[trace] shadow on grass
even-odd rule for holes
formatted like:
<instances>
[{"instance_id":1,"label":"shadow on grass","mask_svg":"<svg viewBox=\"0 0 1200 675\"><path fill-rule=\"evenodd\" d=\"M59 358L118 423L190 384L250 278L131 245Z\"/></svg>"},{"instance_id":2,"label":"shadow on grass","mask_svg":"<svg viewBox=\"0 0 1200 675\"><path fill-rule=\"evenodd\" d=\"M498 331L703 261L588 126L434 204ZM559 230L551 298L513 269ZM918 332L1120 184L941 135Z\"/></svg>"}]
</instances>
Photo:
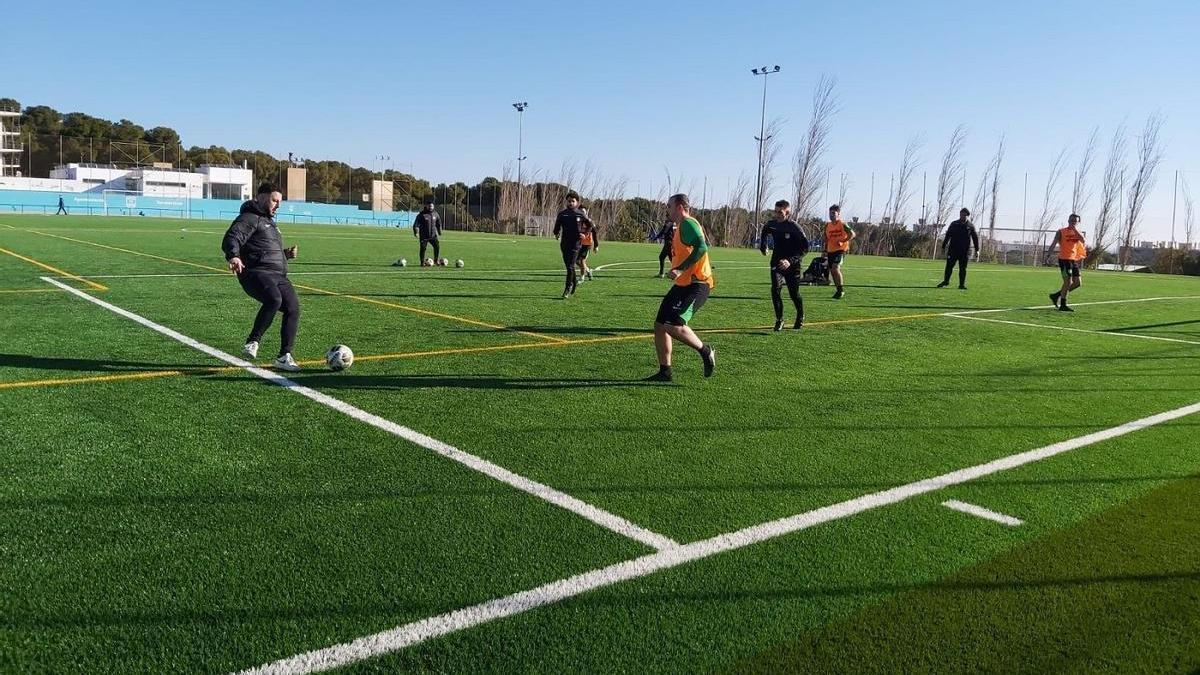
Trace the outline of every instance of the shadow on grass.
<instances>
[{"instance_id":1,"label":"shadow on grass","mask_svg":"<svg viewBox=\"0 0 1200 675\"><path fill-rule=\"evenodd\" d=\"M399 390L433 388L447 388L497 390L545 390L636 387L647 386L652 387L675 386L671 383L647 382L639 378L630 380L542 378L515 378L496 375L473 374L469 375L358 375L322 373L307 375L300 373L289 377L294 381L303 385L324 390Z\"/></svg>"},{"instance_id":2,"label":"shadow on grass","mask_svg":"<svg viewBox=\"0 0 1200 675\"><path fill-rule=\"evenodd\" d=\"M181 370L194 369L199 370L212 368L214 363L196 364L173 364L156 362L47 357L13 354L0 354L0 367L71 371L112 373L134 370Z\"/></svg>"}]
</instances>

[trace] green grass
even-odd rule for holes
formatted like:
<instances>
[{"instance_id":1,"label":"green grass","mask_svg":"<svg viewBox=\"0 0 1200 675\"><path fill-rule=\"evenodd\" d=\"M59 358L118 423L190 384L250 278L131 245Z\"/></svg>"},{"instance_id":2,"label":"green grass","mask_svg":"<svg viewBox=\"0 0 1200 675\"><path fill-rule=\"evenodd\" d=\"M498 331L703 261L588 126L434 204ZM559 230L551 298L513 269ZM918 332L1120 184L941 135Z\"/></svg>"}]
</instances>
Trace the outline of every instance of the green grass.
<instances>
[{"instance_id":1,"label":"green grass","mask_svg":"<svg viewBox=\"0 0 1200 675\"><path fill-rule=\"evenodd\" d=\"M301 247L292 269L304 309L296 359L319 360L330 344L348 343L362 360L344 374L310 366L294 380L588 502L684 544L1101 430L1200 400L1200 279L1086 272L1074 315L1051 311L1045 297L1060 281L1056 269L972 265L968 291L936 288L941 262L851 256L846 266L847 296L834 302L827 287L805 289L806 330L772 333L765 264L756 251L714 250L718 287L692 323L718 351L718 373L706 381L694 352L677 350L674 385L641 383L657 367L649 331L664 286L651 244L604 243L593 265L608 265L566 302L554 241L449 233L443 255L467 260L465 269L393 269L391 260L418 257L409 231L284 225L285 240ZM317 649L650 553L647 547L428 451L249 375L63 291L44 292L46 269L0 253L0 292L0 334L0 476L0 671L228 671ZM906 501L629 581L434 640L348 668L377 671L1022 670L1186 671L1200 667L1196 620L1200 583L1194 516L1200 463L1194 415ZM256 306L221 268L221 224L149 219L2 216L0 247L108 288L88 293L230 353L238 353ZM946 509L945 499L961 499L1025 520L1014 529ZM947 317L945 313L1004 308L978 317L1046 326L1034 327ZM162 371L170 375L105 381L97 378ZM273 355L279 336L271 330L261 355ZM195 276L104 278L129 273Z\"/></svg>"}]
</instances>

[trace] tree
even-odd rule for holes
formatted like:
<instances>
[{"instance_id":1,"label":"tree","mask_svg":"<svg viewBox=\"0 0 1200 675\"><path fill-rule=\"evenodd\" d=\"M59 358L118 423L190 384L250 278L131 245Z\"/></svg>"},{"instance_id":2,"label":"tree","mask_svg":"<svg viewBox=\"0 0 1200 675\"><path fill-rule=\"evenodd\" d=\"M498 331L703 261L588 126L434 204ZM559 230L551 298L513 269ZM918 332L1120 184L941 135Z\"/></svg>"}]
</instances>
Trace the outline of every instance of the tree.
<instances>
[{"instance_id":1,"label":"tree","mask_svg":"<svg viewBox=\"0 0 1200 675\"><path fill-rule=\"evenodd\" d=\"M936 195L936 209L934 222L939 228L946 225L954 210L954 192L962 181L965 171L965 167L961 157L966 137L965 125L959 124L953 132L943 157L938 179ZM931 257L936 254L937 242L937 236L935 236L931 250Z\"/></svg>"},{"instance_id":2,"label":"tree","mask_svg":"<svg viewBox=\"0 0 1200 675\"><path fill-rule=\"evenodd\" d=\"M822 162L828 150L832 119L841 106L835 94L836 79L823 75L814 87L810 119L804 139L795 156L793 164L793 211L800 222L820 214L815 200L827 178L829 168Z\"/></svg>"},{"instance_id":3,"label":"tree","mask_svg":"<svg viewBox=\"0 0 1200 675\"><path fill-rule=\"evenodd\" d=\"M1087 205L1091 198L1092 192L1088 185L1088 178L1094 161L1099 132L1099 127L1095 127L1089 136L1075 174L1075 178L1072 193L1072 213L1079 214L1086 209Z\"/></svg>"},{"instance_id":4,"label":"tree","mask_svg":"<svg viewBox=\"0 0 1200 675\"><path fill-rule=\"evenodd\" d=\"M1093 239L1088 262L1092 262L1113 243L1113 230L1120 216L1118 212L1120 195L1124 183L1126 170L1125 157L1127 149L1126 127L1123 122L1115 129L1110 142L1109 153L1102 178L1101 191L1101 201L1093 229Z\"/></svg>"},{"instance_id":5,"label":"tree","mask_svg":"<svg viewBox=\"0 0 1200 675\"><path fill-rule=\"evenodd\" d=\"M1159 136L1163 121L1161 114L1156 112L1149 116L1142 133L1138 138L1138 145L1136 154L1137 168L1129 188L1127 208L1122 233L1122 265L1127 264L1129 253L1138 232L1137 228L1146 198L1152 189L1157 178L1157 170L1163 155Z\"/></svg>"},{"instance_id":6,"label":"tree","mask_svg":"<svg viewBox=\"0 0 1200 675\"><path fill-rule=\"evenodd\" d=\"M915 190L915 186L912 182L913 173L920 164L918 153L923 145L923 138L919 134L912 137L906 145L898 171L898 179L894 185L894 193L888 198L891 205L891 223L897 225L903 225L907 215L907 205Z\"/></svg>"}]
</instances>

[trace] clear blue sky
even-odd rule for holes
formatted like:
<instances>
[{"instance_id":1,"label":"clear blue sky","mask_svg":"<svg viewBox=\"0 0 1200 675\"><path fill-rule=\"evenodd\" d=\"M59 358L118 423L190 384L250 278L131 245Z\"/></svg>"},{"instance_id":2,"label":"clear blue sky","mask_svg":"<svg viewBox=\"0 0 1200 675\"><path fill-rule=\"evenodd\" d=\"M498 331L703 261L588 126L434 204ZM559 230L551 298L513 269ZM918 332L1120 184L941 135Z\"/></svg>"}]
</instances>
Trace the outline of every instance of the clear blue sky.
<instances>
[{"instance_id":1,"label":"clear blue sky","mask_svg":"<svg viewBox=\"0 0 1200 675\"><path fill-rule=\"evenodd\" d=\"M6 37L0 43L3 71L0 94L31 104L178 129L186 144L260 148L276 154L347 160L368 167L379 153L429 179L475 181L496 174L516 155L517 117L512 101L529 101L525 119L526 168L556 172L564 160L593 161L608 175L628 177L631 191L659 192L667 169L687 182L708 178L710 201L723 200L727 182L754 168L762 81L749 73L753 66L780 64L784 70L770 81L768 116L785 118L779 197L790 182L789 161L806 123L812 86L821 74L836 76L843 107L834 123L830 161L835 176L846 171L855 185L847 201L850 214L866 215L870 171L877 172L876 210L908 138L921 133L927 142L922 155L931 186L947 139L957 123L967 124L968 197L1001 132L1009 139L1001 211L1011 224L1020 224L1023 172L1030 171L1030 211L1039 203L1047 165L1068 144L1077 152L1094 126L1106 136L1124 119L1135 132L1155 109L1165 114L1166 155L1143 229L1147 239L1169 237L1174 170L1187 170L1193 193L1200 197L1200 3L1195 0L1008 2L713 2L499 3L291 2L274 12L241 2L95 4L71 1L7 8Z\"/></svg>"}]
</instances>

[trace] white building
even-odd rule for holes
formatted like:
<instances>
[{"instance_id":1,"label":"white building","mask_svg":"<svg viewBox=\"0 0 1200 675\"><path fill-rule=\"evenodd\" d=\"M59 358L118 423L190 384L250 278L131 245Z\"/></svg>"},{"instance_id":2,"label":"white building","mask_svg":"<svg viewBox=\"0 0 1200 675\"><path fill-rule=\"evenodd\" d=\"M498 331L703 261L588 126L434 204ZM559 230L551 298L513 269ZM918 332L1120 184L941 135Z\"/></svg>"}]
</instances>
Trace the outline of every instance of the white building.
<instances>
[{"instance_id":1,"label":"white building","mask_svg":"<svg viewBox=\"0 0 1200 675\"><path fill-rule=\"evenodd\" d=\"M20 157L22 150L18 125L20 112L0 111L0 177L11 176L19 176Z\"/></svg>"},{"instance_id":2,"label":"white building","mask_svg":"<svg viewBox=\"0 0 1200 675\"><path fill-rule=\"evenodd\" d=\"M197 199L204 198L246 200L253 194L253 172L244 167L202 165L197 172L185 171L161 164L152 167L122 168L101 164L69 163L55 168L48 179L26 179L0 180L0 188L42 190L65 192L122 192L147 196Z\"/></svg>"}]
</instances>

